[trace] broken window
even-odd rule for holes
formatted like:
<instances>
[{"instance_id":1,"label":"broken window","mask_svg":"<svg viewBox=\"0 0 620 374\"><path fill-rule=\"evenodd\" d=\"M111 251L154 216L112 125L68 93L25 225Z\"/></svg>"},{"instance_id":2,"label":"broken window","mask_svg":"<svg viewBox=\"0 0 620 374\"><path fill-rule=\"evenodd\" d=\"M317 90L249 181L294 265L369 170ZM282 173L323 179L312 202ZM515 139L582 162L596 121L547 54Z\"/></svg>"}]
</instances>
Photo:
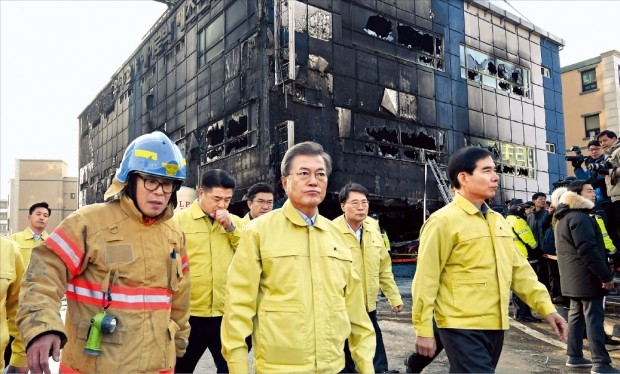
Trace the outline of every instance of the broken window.
<instances>
[{"instance_id":1,"label":"broken window","mask_svg":"<svg viewBox=\"0 0 620 374\"><path fill-rule=\"evenodd\" d=\"M219 158L223 157L247 148L255 144L256 140L251 134L257 130L252 130L249 119L249 106L239 110L231 115L208 126L203 130L199 130L199 137L200 141L206 148L206 157L201 157L201 162L206 163L214 161Z\"/></svg>"},{"instance_id":2,"label":"broken window","mask_svg":"<svg viewBox=\"0 0 620 374\"><path fill-rule=\"evenodd\" d=\"M499 89L505 92L510 93L529 98L530 92L530 87L529 70L515 64L496 58L485 53L462 45L460 49L461 56L460 60L461 64L461 77L475 82L479 82L487 86Z\"/></svg>"},{"instance_id":3,"label":"broken window","mask_svg":"<svg viewBox=\"0 0 620 374\"><path fill-rule=\"evenodd\" d=\"M357 32L363 32L376 38L388 42L394 43L408 49L412 53L402 53L401 57L410 61L439 70L443 70L444 66L443 59L443 37L432 32L401 22L396 18L391 17L380 14L373 14L369 15L370 11L352 4L350 13L352 29ZM367 20L363 24L363 19Z\"/></svg>"},{"instance_id":4,"label":"broken window","mask_svg":"<svg viewBox=\"0 0 620 374\"><path fill-rule=\"evenodd\" d=\"M374 15L369 17L365 27L364 31L370 35L389 41L394 41L392 26L392 22L383 17L379 15Z\"/></svg>"}]
</instances>

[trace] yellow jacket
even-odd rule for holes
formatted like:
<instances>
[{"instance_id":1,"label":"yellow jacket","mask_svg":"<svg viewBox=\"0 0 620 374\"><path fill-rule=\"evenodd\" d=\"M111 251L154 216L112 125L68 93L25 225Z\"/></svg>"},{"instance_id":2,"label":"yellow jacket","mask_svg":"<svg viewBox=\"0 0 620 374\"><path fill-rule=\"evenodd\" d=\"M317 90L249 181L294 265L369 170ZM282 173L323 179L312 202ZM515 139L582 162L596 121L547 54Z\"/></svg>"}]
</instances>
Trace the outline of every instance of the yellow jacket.
<instances>
[{"instance_id":1,"label":"yellow jacket","mask_svg":"<svg viewBox=\"0 0 620 374\"><path fill-rule=\"evenodd\" d=\"M251 222L250 213L245 214L240 220L240 227L243 228L248 224Z\"/></svg>"},{"instance_id":2,"label":"yellow jacket","mask_svg":"<svg viewBox=\"0 0 620 374\"><path fill-rule=\"evenodd\" d=\"M9 238L15 241L19 244L20 248L20 252L25 266L27 269L30 260L32 249L41 244L47 239L48 235L47 231L43 231L42 234L41 239L36 241L29 226L26 229L20 232L15 233L9 236Z\"/></svg>"},{"instance_id":3,"label":"yellow jacket","mask_svg":"<svg viewBox=\"0 0 620 374\"><path fill-rule=\"evenodd\" d=\"M546 316L556 311L545 286L538 282L536 275L528 261L516 251L510 226L501 215L485 205L487 210L486 217L469 201L457 193L453 201L431 215L422 227L416 271L412 285L413 304L412 317L417 336L434 337L432 319L434 314L438 327L443 328L505 330L509 328L508 310L511 290L542 316Z\"/></svg>"},{"instance_id":4,"label":"yellow jacket","mask_svg":"<svg viewBox=\"0 0 620 374\"><path fill-rule=\"evenodd\" d=\"M616 248L613 242L610 237L606 228L605 222L602 217L596 214L593 215L601 231L603 238L606 251L606 255L611 255L615 253L617 249Z\"/></svg>"},{"instance_id":5,"label":"yellow jacket","mask_svg":"<svg viewBox=\"0 0 620 374\"><path fill-rule=\"evenodd\" d=\"M82 372L107 372L112 373L155 372L174 369L177 358L185 353L190 330L189 311L190 284L187 276L188 262L182 233L176 223L170 219L174 211L169 206L164 215L149 226L142 224L142 215L126 195L119 200L82 207L61 222L44 244L33 249L30 266L22 284L17 321L24 341L28 345L41 333L57 332L64 345L61 356L61 365ZM83 353L92 317L103 310L104 300L108 300L106 289L110 290L110 305L106 312L118 318L116 332L101 335L101 356L90 356ZM66 289L67 309L64 324L58 312Z\"/></svg>"},{"instance_id":6,"label":"yellow jacket","mask_svg":"<svg viewBox=\"0 0 620 374\"><path fill-rule=\"evenodd\" d=\"M512 228L512 234L514 243L518 251L524 258L528 258L528 250L524 243L528 245L533 249L537 247L537 243L533 233L531 229L527 223L524 219L514 214L510 214L506 216L506 220Z\"/></svg>"},{"instance_id":7,"label":"yellow jacket","mask_svg":"<svg viewBox=\"0 0 620 374\"><path fill-rule=\"evenodd\" d=\"M221 316L224 312L225 292L229 266L234 254L243 228L239 217L231 214L231 219L236 228L228 234L218 222L211 222L211 218L202 211L197 199L188 208L175 214L174 219L179 225L185 236L188 255L191 268L191 289L190 316L210 317Z\"/></svg>"},{"instance_id":8,"label":"yellow jacket","mask_svg":"<svg viewBox=\"0 0 620 374\"><path fill-rule=\"evenodd\" d=\"M362 230L362 243L359 242L356 237L350 229L343 215L342 215L333 220L340 232L342 232L352 253L354 266L359 276L362 280L365 295L366 311L369 312L376 310L376 304L379 288L384 292L392 307L403 304L402 300L393 276L392 269L391 259L384 244L381 234L376 227L363 221Z\"/></svg>"},{"instance_id":9,"label":"yellow jacket","mask_svg":"<svg viewBox=\"0 0 620 374\"><path fill-rule=\"evenodd\" d=\"M18 243L0 235L0 352L4 353L9 341L9 335L16 338L11 345L12 353L10 364L15 367L27 367L27 357L24 348L23 342L18 332L15 322L15 317L19 303L19 299L20 285L24 271L24 266ZM0 358L0 368L5 368L4 355L3 353Z\"/></svg>"},{"instance_id":10,"label":"yellow jacket","mask_svg":"<svg viewBox=\"0 0 620 374\"><path fill-rule=\"evenodd\" d=\"M361 373L374 373L373 362L376 340L373 326L365 310L362 284L353 267L351 253L343 238L331 221L318 214L314 225L310 228L288 200L281 208L263 215L246 227L231 265L226 297L226 306L221 329L222 351L231 373L249 373L247 349L244 339L252 333L255 371L261 373L338 373L344 366L344 342L348 337L353 359Z\"/></svg>"}]
</instances>

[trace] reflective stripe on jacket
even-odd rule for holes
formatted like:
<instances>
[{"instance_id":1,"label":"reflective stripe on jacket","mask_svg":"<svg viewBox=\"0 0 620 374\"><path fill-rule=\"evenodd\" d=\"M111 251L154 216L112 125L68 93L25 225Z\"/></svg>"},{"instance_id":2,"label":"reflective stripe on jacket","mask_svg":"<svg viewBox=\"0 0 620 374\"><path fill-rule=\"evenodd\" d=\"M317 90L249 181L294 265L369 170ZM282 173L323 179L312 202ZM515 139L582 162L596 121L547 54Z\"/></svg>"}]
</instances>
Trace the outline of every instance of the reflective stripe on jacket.
<instances>
[{"instance_id":1,"label":"reflective stripe on jacket","mask_svg":"<svg viewBox=\"0 0 620 374\"><path fill-rule=\"evenodd\" d=\"M530 246L529 247L533 249L537 247L537 243L533 233L531 229L525 220L517 215L510 214L506 216L506 221L511 225L512 229L512 234L514 243L518 251L524 258L528 258L529 254L527 249L524 243Z\"/></svg>"},{"instance_id":2,"label":"reflective stripe on jacket","mask_svg":"<svg viewBox=\"0 0 620 374\"><path fill-rule=\"evenodd\" d=\"M343 234L348 245L352 253L354 266L363 284L366 307L367 312L375 311L377 307L376 304L379 288L384 292L392 307L402 305L402 300L393 276L392 269L391 259L384 245L382 236L376 227L363 221L362 243L359 242L356 237L350 229L343 214L332 221Z\"/></svg>"},{"instance_id":3,"label":"reflective stripe on jacket","mask_svg":"<svg viewBox=\"0 0 620 374\"><path fill-rule=\"evenodd\" d=\"M221 329L222 351L231 373L249 373L248 354L245 338L251 334L253 341L255 372L260 373L337 373L344 368L344 342L348 337L352 356L360 373L374 373L373 362L376 340L373 326L365 309L362 284L353 267L351 253L335 224L318 214L314 226L309 226L288 200L281 208L265 214L246 227L230 267L226 298L226 306Z\"/></svg>"},{"instance_id":4,"label":"reflective stripe on jacket","mask_svg":"<svg viewBox=\"0 0 620 374\"><path fill-rule=\"evenodd\" d=\"M189 334L189 301L190 295L187 259L182 232L174 221L170 220L173 213L171 206L155 223L147 226L142 223L142 216L130 198L124 196L119 200L82 207L66 218L42 245L33 250L29 270L22 284L21 303L17 318L24 341L28 344L41 333L58 332L65 345L61 354L61 362L72 369L82 372L154 372L175 368L176 358L184 354ZM114 333L101 335L101 356L89 356L84 353L91 318L109 303L107 313L117 317L117 327ZM59 315L60 302L67 289L67 310L64 324ZM105 290L110 290L110 299L106 295Z\"/></svg>"},{"instance_id":5,"label":"reflective stripe on jacket","mask_svg":"<svg viewBox=\"0 0 620 374\"><path fill-rule=\"evenodd\" d=\"M25 266L27 268L30 261L31 253L32 249L41 244L46 240L49 235L46 230L41 233L41 239L37 241L34 237L29 226L26 229L20 232L15 233L9 236L9 238L15 241L19 244L20 248L20 252Z\"/></svg>"},{"instance_id":6,"label":"reflective stripe on jacket","mask_svg":"<svg viewBox=\"0 0 620 374\"><path fill-rule=\"evenodd\" d=\"M175 214L173 219L178 223L185 235L188 255L191 268L191 290L190 315L204 317L222 316L224 311L225 293L228 274L228 268L231 262L243 228L239 217L231 214L231 219L236 228L228 234L223 227L204 213L196 199L188 208Z\"/></svg>"},{"instance_id":7,"label":"reflective stripe on jacket","mask_svg":"<svg viewBox=\"0 0 620 374\"><path fill-rule=\"evenodd\" d=\"M433 337L433 316L439 328L506 330L510 327L508 311L511 290L543 317L556 311L545 286L538 282L536 274L525 258L518 253L514 245L511 227L500 214L489 208L485 215L469 201L457 193L453 201L431 215L422 227L416 273L412 285L413 304L412 319L417 336Z\"/></svg>"},{"instance_id":8,"label":"reflective stripe on jacket","mask_svg":"<svg viewBox=\"0 0 620 374\"><path fill-rule=\"evenodd\" d=\"M595 219L601 231L607 255L611 255L615 253L617 249L614 244L610 237L606 228L605 222L601 216L595 214L593 215L592 215Z\"/></svg>"},{"instance_id":9,"label":"reflective stripe on jacket","mask_svg":"<svg viewBox=\"0 0 620 374\"><path fill-rule=\"evenodd\" d=\"M15 317L19 303L20 284L25 270L22 257L20 253L20 248L18 243L0 235L0 352L2 352L0 359L1 368L5 368L4 356L4 352L9 342L9 335L16 338L11 345L12 353L10 364L15 367L27 367L27 357L24 348L23 342L18 332L15 322Z\"/></svg>"}]
</instances>

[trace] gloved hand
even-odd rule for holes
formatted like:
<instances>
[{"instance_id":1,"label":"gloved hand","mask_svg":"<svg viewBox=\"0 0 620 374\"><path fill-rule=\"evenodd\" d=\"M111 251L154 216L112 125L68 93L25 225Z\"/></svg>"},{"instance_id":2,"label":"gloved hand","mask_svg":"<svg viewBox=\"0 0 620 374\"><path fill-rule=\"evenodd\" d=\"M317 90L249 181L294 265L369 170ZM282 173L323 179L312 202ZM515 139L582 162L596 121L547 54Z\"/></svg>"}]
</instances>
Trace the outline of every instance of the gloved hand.
<instances>
[{"instance_id":1,"label":"gloved hand","mask_svg":"<svg viewBox=\"0 0 620 374\"><path fill-rule=\"evenodd\" d=\"M581 167L581 166L586 158L578 158L580 159L571 161L572 166L576 169Z\"/></svg>"},{"instance_id":2,"label":"gloved hand","mask_svg":"<svg viewBox=\"0 0 620 374\"><path fill-rule=\"evenodd\" d=\"M602 162L598 163L589 164L587 169L594 171L599 174L606 175L608 176L611 165L607 162Z\"/></svg>"}]
</instances>

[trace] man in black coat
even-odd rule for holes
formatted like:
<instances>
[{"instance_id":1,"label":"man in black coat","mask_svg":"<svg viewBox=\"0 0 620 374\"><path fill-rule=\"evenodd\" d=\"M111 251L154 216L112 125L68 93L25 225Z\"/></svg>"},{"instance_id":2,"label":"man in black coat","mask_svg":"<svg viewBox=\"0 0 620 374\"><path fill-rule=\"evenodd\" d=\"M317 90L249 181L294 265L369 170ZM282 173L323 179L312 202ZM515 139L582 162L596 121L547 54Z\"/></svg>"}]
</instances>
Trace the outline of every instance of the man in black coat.
<instances>
[{"instance_id":1,"label":"man in black coat","mask_svg":"<svg viewBox=\"0 0 620 374\"><path fill-rule=\"evenodd\" d=\"M604 316L604 308L603 299L606 292L614 287L612 274L606 263L605 250L602 234L594 218L590 216L596 198L593 186L586 181L574 181L568 187L568 191L561 196L555 215L557 222L555 228L555 237L562 293L570 299L570 308L568 321L569 331L567 345L568 359L565 366L574 367L592 367L591 373L616 373L620 372L610 365L611 359L605 347ZM591 361L583 358L583 345L584 323L591 352Z\"/></svg>"}]
</instances>

